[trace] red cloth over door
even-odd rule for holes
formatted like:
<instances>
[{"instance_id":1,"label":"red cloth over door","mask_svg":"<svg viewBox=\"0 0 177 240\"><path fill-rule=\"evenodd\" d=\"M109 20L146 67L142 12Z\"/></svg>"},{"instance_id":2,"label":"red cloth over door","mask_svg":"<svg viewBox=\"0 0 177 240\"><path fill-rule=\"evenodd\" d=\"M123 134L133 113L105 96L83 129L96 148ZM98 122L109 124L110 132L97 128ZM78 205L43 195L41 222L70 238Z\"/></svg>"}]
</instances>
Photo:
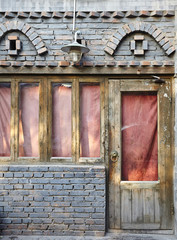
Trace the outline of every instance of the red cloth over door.
<instances>
[{"instance_id":1,"label":"red cloth over door","mask_svg":"<svg viewBox=\"0 0 177 240\"><path fill-rule=\"evenodd\" d=\"M131 94L123 94L122 99L122 180L131 181L154 181L158 180L158 154L157 131L157 95Z\"/></svg>"}]
</instances>

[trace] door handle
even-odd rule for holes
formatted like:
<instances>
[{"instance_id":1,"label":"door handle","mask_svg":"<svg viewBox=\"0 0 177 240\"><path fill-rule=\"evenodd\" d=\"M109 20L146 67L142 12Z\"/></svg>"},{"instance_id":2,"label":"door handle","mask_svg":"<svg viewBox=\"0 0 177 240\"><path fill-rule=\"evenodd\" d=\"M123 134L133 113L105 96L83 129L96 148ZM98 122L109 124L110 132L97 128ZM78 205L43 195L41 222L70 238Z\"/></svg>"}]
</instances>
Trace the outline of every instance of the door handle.
<instances>
[{"instance_id":1,"label":"door handle","mask_svg":"<svg viewBox=\"0 0 177 240\"><path fill-rule=\"evenodd\" d=\"M118 156L119 158L118 153L116 150L113 150L110 155L111 157L111 161L115 163L116 162L118 161Z\"/></svg>"}]
</instances>

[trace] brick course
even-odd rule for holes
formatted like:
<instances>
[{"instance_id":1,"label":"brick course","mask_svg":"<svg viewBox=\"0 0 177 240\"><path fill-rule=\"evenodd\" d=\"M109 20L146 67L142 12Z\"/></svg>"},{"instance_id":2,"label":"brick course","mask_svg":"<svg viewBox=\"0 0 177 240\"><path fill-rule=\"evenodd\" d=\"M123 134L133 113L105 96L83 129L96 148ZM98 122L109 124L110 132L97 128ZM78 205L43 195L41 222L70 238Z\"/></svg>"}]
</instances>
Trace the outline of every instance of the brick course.
<instances>
[{"instance_id":1,"label":"brick course","mask_svg":"<svg viewBox=\"0 0 177 240\"><path fill-rule=\"evenodd\" d=\"M76 166L72 165L68 166L50 166L23 166L17 165L15 166L0 166L0 235L16 234L23 235L33 234L54 235L76 235L77 231L79 231L79 235L96 235L103 236L105 231L105 168L102 166Z\"/></svg>"}]
</instances>

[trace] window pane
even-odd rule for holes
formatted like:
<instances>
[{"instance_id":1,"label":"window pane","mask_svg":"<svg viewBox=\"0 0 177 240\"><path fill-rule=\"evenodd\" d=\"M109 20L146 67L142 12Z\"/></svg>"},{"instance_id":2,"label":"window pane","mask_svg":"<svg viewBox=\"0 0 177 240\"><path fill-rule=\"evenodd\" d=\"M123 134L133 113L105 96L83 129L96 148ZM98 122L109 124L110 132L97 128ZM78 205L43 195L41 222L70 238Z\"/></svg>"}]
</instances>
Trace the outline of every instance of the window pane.
<instances>
[{"instance_id":1,"label":"window pane","mask_svg":"<svg viewBox=\"0 0 177 240\"><path fill-rule=\"evenodd\" d=\"M140 94L123 94L122 99L122 180L137 181L154 181L158 180L158 154L157 131L157 96L155 95L139 93Z\"/></svg>"},{"instance_id":2,"label":"window pane","mask_svg":"<svg viewBox=\"0 0 177 240\"><path fill-rule=\"evenodd\" d=\"M39 157L39 133L38 135L39 129L39 84L37 83L22 83L20 84L19 105L19 157Z\"/></svg>"},{"instance_id":3,"label":"window pane","mask_svg":"<svg viewBox=\"0 0 177 240\"><path fill-rule=\"evenodd\" d=\"M9 83L0 83L0 156L2 156L6 157L10 156L10 129L11 111L11 88Z\"/></svg>"},{"instance_id":4,"label":"window pane","mask_svg":"<svg viewBox=\"0 0 177 240\"><path fill-rule=\"evenodd\" d=\"M59 83L54 83L56 84L52 84L52 156L55 157L70 157L72 156L71 149L72 130L71 129L71 97L72 91L71 84L67 83L63 84Z\"/></svg>"},{"instance_id":5,"label":"window pane","mask_svg":"<svg viewBox=\"0 0 177 240\"><path fill-rule=\"evenodd\" d=\"M99 84L86 84L82 83L84 84L80 84L80 156L83 157L100 157L100 88Z\"/></svg>"}]
</instances>

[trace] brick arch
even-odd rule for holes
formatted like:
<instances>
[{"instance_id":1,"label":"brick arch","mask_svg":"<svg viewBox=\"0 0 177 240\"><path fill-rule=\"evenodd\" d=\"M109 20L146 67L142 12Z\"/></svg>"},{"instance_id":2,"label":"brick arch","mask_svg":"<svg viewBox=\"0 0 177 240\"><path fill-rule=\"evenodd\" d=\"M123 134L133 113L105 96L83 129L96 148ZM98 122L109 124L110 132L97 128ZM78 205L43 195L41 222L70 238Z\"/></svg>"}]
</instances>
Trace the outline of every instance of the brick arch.
<instances>
[{"instance_id":1,"label":"brick arch","mask_svg":"<svg viewBox=\"0 0 177 240\"><path fill-rule=\"evenodd\" d=\"M0 40L7 32L15 30L22 32L29 40L32 43L36 50L39 55L46 53L48 51L46 47L44 42L35 30L30 25L25 23L21 21L9 21L2 24L1 22L0 27Z\"/></svg>"},{"instance_id":2,"label":"brick arch","mask_svg":"<svg viewBox=\"0 0 177 240\"><path fill-rule=\"evenodd\" d=\"M123 38L124 38L130 34L136 32L144 32L148 34L155 39L156 42L158 43L168 56L172 54L175 50L175 47L173 43L166 37L164 32L159 28L149 23L137 22L134 23L126 24L119 28L116 33L114 33L112 37L109 40L104 50L107 53L111 55L113 55L115 51L121 42Z\"/></svg>"}]
</instances>

